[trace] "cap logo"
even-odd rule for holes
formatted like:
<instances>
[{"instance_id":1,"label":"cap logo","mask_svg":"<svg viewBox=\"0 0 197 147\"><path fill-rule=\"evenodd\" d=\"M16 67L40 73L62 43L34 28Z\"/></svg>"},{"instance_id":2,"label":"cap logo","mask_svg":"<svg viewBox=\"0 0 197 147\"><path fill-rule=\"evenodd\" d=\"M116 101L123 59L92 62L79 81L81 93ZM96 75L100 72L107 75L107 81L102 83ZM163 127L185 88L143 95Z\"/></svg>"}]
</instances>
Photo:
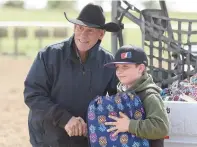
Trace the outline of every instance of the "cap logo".
<instances>
[{"instance_id":1,"label":"cap logo","mask_svg":"<svg viewBox=\"0 0 197 147\"><path fill-rule=\"evenodd\" d=\"M126 53L121 53L121 59L132 58L132 53L130 52L124 52Z\"/></svg>"}]
</instances>

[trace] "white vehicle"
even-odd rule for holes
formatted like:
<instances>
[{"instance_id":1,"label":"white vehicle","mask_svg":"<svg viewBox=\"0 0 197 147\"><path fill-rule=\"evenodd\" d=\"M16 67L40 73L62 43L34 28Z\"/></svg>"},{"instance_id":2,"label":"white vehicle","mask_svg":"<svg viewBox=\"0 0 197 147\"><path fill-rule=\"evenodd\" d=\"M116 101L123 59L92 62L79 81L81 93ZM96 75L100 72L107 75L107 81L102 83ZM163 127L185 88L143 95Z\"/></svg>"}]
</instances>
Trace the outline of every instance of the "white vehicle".
<instances>
[{"instance_id":1,"label":"white vehicle","mask_svg":"<svg viewBox=\"0 0 197 147\"><path fill-rule=\"evenodd\" d=\"M197 147L197 102L180 102L166 101L165 104L166 107L168 112L170 122L170 126L169 139L165 139L165 147Z\"/></svg>"}]
</instances>

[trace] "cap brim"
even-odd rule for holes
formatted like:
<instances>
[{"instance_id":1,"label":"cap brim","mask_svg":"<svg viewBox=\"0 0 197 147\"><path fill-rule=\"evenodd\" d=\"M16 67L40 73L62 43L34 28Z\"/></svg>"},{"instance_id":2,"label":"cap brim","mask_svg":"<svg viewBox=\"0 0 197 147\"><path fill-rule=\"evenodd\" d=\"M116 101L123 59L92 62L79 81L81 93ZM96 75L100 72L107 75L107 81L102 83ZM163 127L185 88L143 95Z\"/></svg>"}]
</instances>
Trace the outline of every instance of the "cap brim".
<instances>
[{"instance_id":1,"label":"cap brim","mask_svg":"<svg viewBox=\"0 0 197 147\"><path fill-rule=\"evenodd\" d=\"M111 62L103 65L106 67L113 68L115 68L115 64L134 64L136 63L128 62Z\"/></svg>"},{"instance_id":2,"label":"cap brim","mask_svg":"<svg viewBox=\"0 0 197 147\"><path fill-rule=\"evenodd\" d=\"M71 23L85 26L93 28L101 29L105 30L109 32L117 32L121 29L118 24L114 23L115 22L106 23L105 25L101 26L90 23L83 21L82 21L78 19L69 19L64 11L64 15L67 20Z\"/></svg>"}]
</instances>

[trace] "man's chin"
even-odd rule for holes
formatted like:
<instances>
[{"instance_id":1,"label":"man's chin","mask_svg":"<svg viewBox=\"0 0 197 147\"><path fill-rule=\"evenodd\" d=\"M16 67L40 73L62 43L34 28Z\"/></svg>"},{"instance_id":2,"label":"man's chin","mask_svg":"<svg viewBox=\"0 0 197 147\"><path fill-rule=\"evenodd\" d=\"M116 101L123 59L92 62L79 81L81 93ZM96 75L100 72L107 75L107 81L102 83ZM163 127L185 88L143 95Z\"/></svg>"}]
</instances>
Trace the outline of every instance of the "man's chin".
<instances>
[{"instance_id":1,"label":"man's chin","mask_svg":"<svg viewBox=\"0 0 197 147\"><path fill-rule=\"evenodd\" d=\"M79 48L77 49L81 52L86 52L90 49L84 48Z\"/></svg>"},{"instance_id":2,"label":"man's chin","mask_svg":"<svg viewBox=\"0 0 197 147\"><path fill-rule=\"evenodd\" d=\"M88 46L81 46L77 49L81 52L86 52L91 48Z\"/></svg>"}]
</instances>

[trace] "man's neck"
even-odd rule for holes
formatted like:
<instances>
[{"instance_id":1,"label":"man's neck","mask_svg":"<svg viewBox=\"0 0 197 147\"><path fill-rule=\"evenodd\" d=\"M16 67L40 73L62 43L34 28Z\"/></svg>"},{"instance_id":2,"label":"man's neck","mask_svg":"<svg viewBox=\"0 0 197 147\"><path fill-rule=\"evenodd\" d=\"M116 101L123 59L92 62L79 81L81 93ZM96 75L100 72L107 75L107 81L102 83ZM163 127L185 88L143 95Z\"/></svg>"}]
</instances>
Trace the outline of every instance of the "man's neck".
<instances>
[{"instance_id":1,"label":"man's neck","mask_svg":"<svg viewBox=\"0 0 197 147\"><path fill-rule=\"evenodd\" d=\"M88 52L87 51L85 52L80 52L78 49L78 52L80 56L81 60L83 63L87 60Z\"/></svg>"},{"instance_id":2,"label":"man's neck","mask_svg":"<svg viewBox=\"0 0 197 147\"><path fill-rule=\"evenodd\" d=\"M86 61L88 54L87 50L86 52L79 51L76 45L75 46L75 42L73 46L76 52L80 58L80 59L82 62L83 63Z\"/></svg>"}]
</instances>

